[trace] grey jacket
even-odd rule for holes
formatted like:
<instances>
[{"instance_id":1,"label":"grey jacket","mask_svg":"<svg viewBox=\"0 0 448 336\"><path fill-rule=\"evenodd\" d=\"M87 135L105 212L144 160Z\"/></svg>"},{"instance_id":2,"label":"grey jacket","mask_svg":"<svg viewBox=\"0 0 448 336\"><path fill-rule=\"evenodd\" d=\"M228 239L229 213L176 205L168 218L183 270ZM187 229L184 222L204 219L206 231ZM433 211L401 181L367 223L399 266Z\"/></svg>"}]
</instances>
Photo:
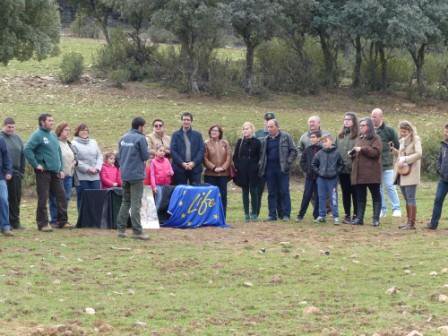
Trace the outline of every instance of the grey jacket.
<instances>
[{"instance_id":1,"label":"grey jacket","mask_svg":"<svg viewBox=\"0 0 448 336\"><path fill-rule=\"evenodd\" d=\"M448 182L448 143L447 141L443 141L441 145L441 147L437 164L437 171L442 181Z\"/></svg>"},{"instance_id":2,"label":"grey jacket","mask_svg":"<svg viewBox=\"0 0 448 336\"><path fill-rule=\"evenodd\" d=\"M79 181L91 181L100 180L99 173L102 167L103 161L101 150L100 150L96 141L88 138L84 139L77 137L75 137L72 143L72 148L77 162L77 166L75 168L75 172L76 176ZM93 174L87 172L89 168L95 168L97 172Z\"/></svg>"},{"instance_id":3,"label":"grey jacket","mask_svg":"<svg viewBox=\"0 0 448 336\"><path fill-rule=\"evenodd\" d=\"M322 148L314 157L312 164L313 171L321 178L331 179L337 177L341 172L343 168L344 164L341 156L334 143L330 149Z\"/></svg>"},{"instance_id":4,"label":"grey jacket","mask_svg":"<svg viewBox=\"0 0 448 336\"><path fill-rule=\"evenodd\" d=\"M289 173L292 164L297 156L297 149L291 136L286 132L280 130L279 137L279 150L280 164L281 172L286 174ZM261 149L259 165L259 176L264 176L265 174L267 162L266 147L267 142L266 141L269 135L261 139Z\"/></svg>"},{"instance_id":5,"label":"grey jacket","mask_svg":"<svg viewBox=\"0 0 448 336\"><path fill-rule=\"evenodd\" d=\"M121 176L123 181L135 181L144 180L145 176L145 163L149 158L148 144L145 136L140 132L135 129L130 129L120 140L118 144L118 157L120 166Z\"/></svg>"},{"instance_id":6,"label":"grey jacket","mask_svg":"<svg viewBox=\"0 0 448 336\"><path fill-rule=\"evenodd\" d=\"M299 146L297 146L299 161L302 155L302 154L307 147L311 145L310 136L311 132L309 130L303 134L302 135L299 140L298 145ZM329 135L330 133L324 130L320 130L321 134L321 136Z\"/></svg>"}]
</instances>

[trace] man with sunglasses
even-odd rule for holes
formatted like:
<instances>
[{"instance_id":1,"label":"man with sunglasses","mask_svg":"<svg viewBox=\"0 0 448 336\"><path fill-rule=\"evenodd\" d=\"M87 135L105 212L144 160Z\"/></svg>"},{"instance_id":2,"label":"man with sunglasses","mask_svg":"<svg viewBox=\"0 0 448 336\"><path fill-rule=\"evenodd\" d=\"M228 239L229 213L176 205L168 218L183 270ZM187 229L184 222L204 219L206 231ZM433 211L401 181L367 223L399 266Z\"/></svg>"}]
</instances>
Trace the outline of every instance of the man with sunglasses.
<instances>
[{"instance_id":1,"label":"man with sunglasses","mask_svg":"<svg viewBox=\"0 0 448 336\"><path fill-rule=\"evenodd\" d=\"M159 146L163 146L165 151L165 155L168 159L170 156L170 149L171 137L165 133L164 121L160 119L154 119L152 123L153 129L153 133L149 134L147 139L148 141L150 156L152 158L155 156L156 150Z\"/></svg>"}]
</instances>

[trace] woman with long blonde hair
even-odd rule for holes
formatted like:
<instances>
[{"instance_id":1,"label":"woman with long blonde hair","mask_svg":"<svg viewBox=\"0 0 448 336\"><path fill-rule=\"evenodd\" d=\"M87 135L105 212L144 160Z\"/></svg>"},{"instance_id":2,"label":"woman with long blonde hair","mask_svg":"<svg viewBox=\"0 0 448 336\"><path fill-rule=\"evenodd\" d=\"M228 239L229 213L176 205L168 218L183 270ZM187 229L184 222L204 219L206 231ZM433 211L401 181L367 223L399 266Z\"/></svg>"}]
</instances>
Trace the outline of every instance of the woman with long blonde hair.
<instances>
[{"instance_id":1,"label":"woman with long blonde hair","mask_svg":"<svg viewBox=\"0 0 448 336\"><path fill-rule=\"evenodd\" d=\"M415 229L416 215L416 192L417 186L420 182L420 177L422 150L421 141L414 126L408 121L404 120L399 122L399 138L400 145L398 150L392 147L391 148L396 158L394 168L394 179L399 186L406 202L407 218L407 223L399 226L400 229L409 230Z\"/></svg>"},{"instance_id":2,"label":"woman with long blonde hair","mask_svg":"<svg viewBox=\"0 0 448 336\"><path fill-rule=\"evenodd\" d=\"M246 222L258 220L259 199L258 194L258 190L260 182L258 175L258 163L260 158L261 142L254 136L255 128L253 124L249 122L245 122L242 127L242 136L238 141L235 148L233 156L233 162L236 175L234 179L242 189L242 198ZM251 205L251 210L249 207L249 201Z\"/></svg>"}]
</instances>

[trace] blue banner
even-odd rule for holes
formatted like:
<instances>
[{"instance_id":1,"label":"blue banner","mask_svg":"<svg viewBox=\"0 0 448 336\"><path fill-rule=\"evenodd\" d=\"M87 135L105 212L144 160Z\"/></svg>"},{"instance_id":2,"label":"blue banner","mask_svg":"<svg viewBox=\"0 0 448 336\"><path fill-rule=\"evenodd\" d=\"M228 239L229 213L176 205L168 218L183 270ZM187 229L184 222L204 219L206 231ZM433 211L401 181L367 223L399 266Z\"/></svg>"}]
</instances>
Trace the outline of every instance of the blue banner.
<instances>
[{"instance_id":1,"label":"blue banner","mask_svg":"<svg viewBox=\"0 0 448 336\"><path fill-rule=\"evenodd\" d=\"M163 226L181 228L195 228L203 226L207 226L228 227L225 220L219 189L215 186L198 186L180 185L176 187L171 196L168 211L171 216Z\"/></svg>"}]
</instances>

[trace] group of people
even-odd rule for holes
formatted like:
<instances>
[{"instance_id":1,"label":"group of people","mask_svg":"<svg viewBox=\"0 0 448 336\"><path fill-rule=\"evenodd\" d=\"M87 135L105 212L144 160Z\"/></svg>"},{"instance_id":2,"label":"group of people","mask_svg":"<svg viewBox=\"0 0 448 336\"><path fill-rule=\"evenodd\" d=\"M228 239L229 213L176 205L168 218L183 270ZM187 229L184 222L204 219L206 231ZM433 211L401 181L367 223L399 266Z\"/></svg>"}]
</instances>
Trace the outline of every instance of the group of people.
<instances>
[{"instance_id":1,"label":"group of people","mask_svg":"<svg viewBox=\"0 0 448 336\"><path fill-rule=\"evenodd\" d=\"M227 210L227 185L230 179L241 188L245 222L259 221L262 196L266 185L268 196L268 221L284 220L289 221L291 217L290 174L293 163L298 158L300 167L305 176L304 191L297 217L298 222L303 220L311 202L314 209L312 215L316 223L325 223L328 212L332 212L333 224L344 223L358 225L364 224L368 188L372 198L372 225L378 226L381 218L387 215L387 196L392 206L392 216L401 217L400 201L395 186L399 186L405 200L407 219L400 229L415 229L417 208L416 191L419 184L422 148L420 139L414 126L408 121L400 121L398 131L385 123L383 110L375 108L369 117L359 119L353 111L345 113L340 132L334 136L321 128L319 116L313 116L308 119L308 130L300 137L297 147L291 135L282 130L273 112L264 114L264 128L256 131L251 121L242 125L241 135L234 148L225 140L222 127L216 124L208 129L208 139L204 141L201 133L192 128L193 116L189 111L181 114L182 127L170 136L166 134L164 121L156 118L152 123L153 131L146 137L145 132L146 122L142 117L133 118L130 130L118 141L118 151L103 154L96 141L90 137L88 125L82 123L75 128L74 137L70 141L70 126L65 122L58 125L53 132L54 120L50 114L41 114L38 119L39 127L25 144L16 133L15 120L6 117L0 137L0 225L2 233L7 236L13 235L12 230L21 229L20 216L21 191L26 159L35 171L37 197L36 222L38 229L45 232L68 226L67 208L74 186L77 192L77 206L79 211L84 190L121 187L123 191L123 198L118 217L118 237L126 237L126 224L130 215L134 238L146 240L148 236L143 232L140 222L140 211L144 185L150 186L155 194L162 185L198 184L202 182L218 186L225 215ZM436 229L441 216L443 202L448 190L448 124L446 124L437 167L440 176L432 216L427 228ZM344 215L340 222L337 187L341 187Z\"/></svg>"}]
</instances>

